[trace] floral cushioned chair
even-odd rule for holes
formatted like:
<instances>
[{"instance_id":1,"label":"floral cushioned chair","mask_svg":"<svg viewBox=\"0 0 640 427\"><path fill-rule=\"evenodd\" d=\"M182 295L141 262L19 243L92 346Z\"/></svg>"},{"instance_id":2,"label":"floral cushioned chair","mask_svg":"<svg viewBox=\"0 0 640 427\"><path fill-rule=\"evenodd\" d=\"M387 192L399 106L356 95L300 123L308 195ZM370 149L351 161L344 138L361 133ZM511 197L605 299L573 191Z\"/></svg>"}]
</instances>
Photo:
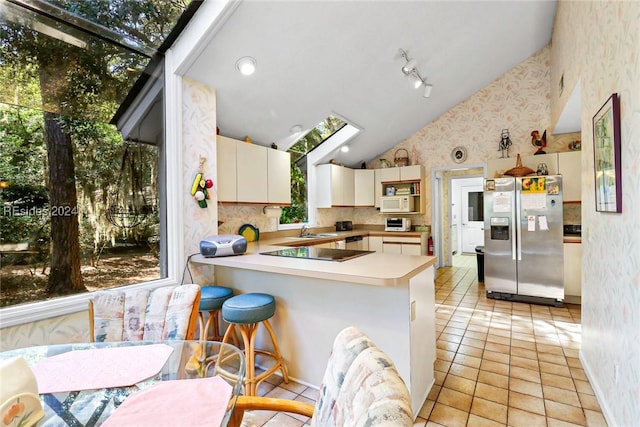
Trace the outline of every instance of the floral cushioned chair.
<instances>
[{"instance_id":1,"label":"floral cushioned chair","mask_svg":"<svg viewBox=\"0 0 640 427\"><path fill-rule=\"evenodd\" d=\"M89 302L90 338L92 342L117 341L184 339L190 340L194 338L196 329L201 291L199 286L194 284L163 287L150 290L146 289L126 290L110 290L96 292Z\"/></svg>"},{"instance_id":2,"label":"floral cushioned chair","mask_svg":"<svg viewBox=\"0 0 640 427\"><path fill-rule=\"evenodd\" d=\"M409 392L391 360L363 333L355 327L348 327L339 333L334 342L332 352L325 371L318 399L315 406L296 401L275 398L239 396L230 425L240 427L245 410L265 410L291 412L311 417L310 425L318 427L339 426L414 426Z\"/></svg>"}]
</instances>

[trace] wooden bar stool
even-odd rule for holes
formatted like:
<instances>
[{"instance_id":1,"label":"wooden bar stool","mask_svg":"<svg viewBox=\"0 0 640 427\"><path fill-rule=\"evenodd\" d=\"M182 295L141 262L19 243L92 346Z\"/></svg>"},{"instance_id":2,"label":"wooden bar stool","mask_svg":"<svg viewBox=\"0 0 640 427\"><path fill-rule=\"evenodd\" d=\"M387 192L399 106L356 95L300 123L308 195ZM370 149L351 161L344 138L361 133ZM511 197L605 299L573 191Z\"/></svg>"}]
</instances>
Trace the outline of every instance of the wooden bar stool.
<instances>
[{"instance_id":1,"label":"wooden bar stool","mask_svg":"<svg viewBox=\"0 0 640 427\"><path fill-rule=\"evenodd\" d=\"M214 341L218 341L222 339L222 335L220 335L218 314L222 307L224 302L233 296L233 290L229 288L221 286L201 286L201 298L199 306L199 340L204 341L209 340ZM209 316L205 325L204 318L204 312L208 312Z\"/></svg>"},{"instance_id":2,"label":"wooden bar stool","mask_svg":"<svg viewBox=\"0 0 640 427\"><path fill-rule=\"evenodd\" d=\"M240 331L242 338L246 360L245 395L250 396L256 396L259 385L263 380L272 375L280 368L284 382L288 384L288 374L273 330L268 319L275 314L275 300L273 296L261 293L248 293L235 296L225 301L222 306L222 317L229 325L222 342L227 343L234 335L236 328ZM269 335L274 347L273 352L255 348L255 340L259 324L263 324ZM256 353L266 356L274 360L274 364L259 375L255 375L255 359Z\"/></svg>"}]
</instances>

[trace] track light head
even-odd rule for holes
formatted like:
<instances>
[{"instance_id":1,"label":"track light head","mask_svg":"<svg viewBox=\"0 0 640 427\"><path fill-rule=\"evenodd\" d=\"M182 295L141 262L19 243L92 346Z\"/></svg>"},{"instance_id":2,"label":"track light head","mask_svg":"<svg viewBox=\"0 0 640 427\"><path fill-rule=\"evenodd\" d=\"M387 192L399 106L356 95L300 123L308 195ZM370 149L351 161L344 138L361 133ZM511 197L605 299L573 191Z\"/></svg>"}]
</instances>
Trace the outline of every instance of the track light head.
<instances>
[{"instance_id":1,"label":"track light head","mask_svg":"<svg viewBox=\"0 0 640 427\"><path fill-rule=\"evenodd\" d=\"M405 76L412 76L413 80L413 85L416 90L422 86L426 87L422 96L428 99L431 95L431 92L433 85L427 82L422 76L417 69L416 66L417 61L414 59L409 59L407 52L403 49L399 47L399 52L402 57L406 62L404 66L400 69Z\"/></svg>"},{"instance_id":2,"label":"track light head","mask_svg":"<svg viewBox=\"0 0 640 427\"><path fill-rule=\"evenodd\" d=\"M408 75L412 73L416 66L416 61L415 59L411 59L401 68L402 72L406 75Z\"/></svg>"},{"instance_id":3,"label":"track light head","mask_svg":"<svg viewBox=\"0 0 640 427\"><path fill-rule=\"evenodd\" d=\"M431 96L431 92L433 87L433 85L428 83L425 83L425 89L423 95L424 98L428 98Z\"/></svg>"}]
</instances>

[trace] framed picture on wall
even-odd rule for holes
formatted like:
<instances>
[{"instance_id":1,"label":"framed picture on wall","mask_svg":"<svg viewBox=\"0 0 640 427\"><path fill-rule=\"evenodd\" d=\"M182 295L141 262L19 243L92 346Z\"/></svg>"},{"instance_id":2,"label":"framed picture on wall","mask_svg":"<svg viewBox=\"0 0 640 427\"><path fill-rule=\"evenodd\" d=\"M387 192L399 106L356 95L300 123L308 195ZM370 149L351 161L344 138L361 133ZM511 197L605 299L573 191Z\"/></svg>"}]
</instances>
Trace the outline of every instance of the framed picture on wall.
<instances>
[{"instance_id":1,"label":"framed picture on wall","mask_svg":"<svg viewBox=\"0 0 640 427\"><path fill-rule=\"evenodd\" d=\"M596 211L601 212L613 212L618 213L622 212L621 169L620 107L618 94L614 92L599 110L593 118L594 160Z\"/></svg>"}]
</instances>

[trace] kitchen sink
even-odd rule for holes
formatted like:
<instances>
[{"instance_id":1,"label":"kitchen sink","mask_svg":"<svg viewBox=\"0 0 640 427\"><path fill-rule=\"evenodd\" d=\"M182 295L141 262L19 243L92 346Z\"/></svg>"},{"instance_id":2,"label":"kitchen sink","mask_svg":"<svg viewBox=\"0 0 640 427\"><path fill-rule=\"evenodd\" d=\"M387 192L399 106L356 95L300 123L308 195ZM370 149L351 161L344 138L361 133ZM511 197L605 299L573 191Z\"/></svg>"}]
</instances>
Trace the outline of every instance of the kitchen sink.
<instances>
[{"instance_id":1,"label":"kitchen sink","mask_svg":"<svg viewBox=\"0 0 640 427\"><path fill-rule=\"evenodd\" d=\"M332 237L336 237L339 235L336 233L310 233L312 234L307 234L303 236L297 236L295 237L304 238L313 238Z\"/></svg>"}]
</instances>

